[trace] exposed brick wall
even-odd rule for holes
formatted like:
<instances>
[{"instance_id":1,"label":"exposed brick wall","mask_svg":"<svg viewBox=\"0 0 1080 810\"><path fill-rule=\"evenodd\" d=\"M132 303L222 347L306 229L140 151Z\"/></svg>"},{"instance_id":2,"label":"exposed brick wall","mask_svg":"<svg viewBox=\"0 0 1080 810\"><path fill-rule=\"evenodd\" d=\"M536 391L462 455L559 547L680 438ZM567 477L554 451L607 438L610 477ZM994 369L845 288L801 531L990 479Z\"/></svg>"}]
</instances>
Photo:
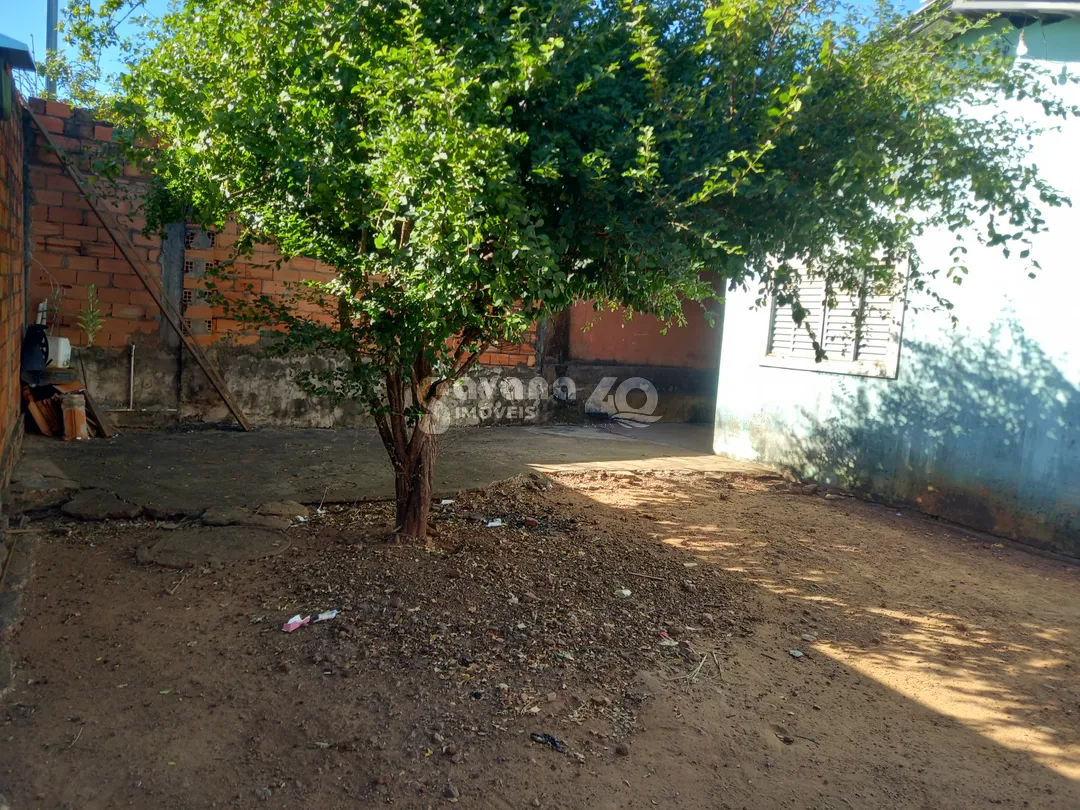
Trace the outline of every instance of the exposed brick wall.
<instances>
[{"instance_id":1,"label":"exposed brick wall","mask_svg":"<svg viewBox=\"0 0 1080 810\"><path fill-rule=\"evenodd\" d=\"M33 191L32 222L33 257L30 298L33 313L41 301L48 301L50 309L59 309L59 325L54 333L68 338L73 346L86 346L86 335L75 325L79 312L87 307L88 287L94 284L105 325L93 341L98 346L119 347L159 336L160 313L143 284L111 240L105 228L63 168L58 156L47 146L44 136L35 130L32 142L28 145L31 166L30 183ZM52 134L59 147L85 167L87 161L106 147L113 129L83 110L72 110L64 104L33 99L29 103L44 127ZM120 215L117 223L142 259L155 269L160 252L160 238L143 236L144 219L130 213L137 208L145 180L131 173L109 188L105 206ZM54 314L50 311L49 324L54 325Z\"/></svg>"},{"instance_id":2,"label":"exposed brick wall","mask_svg":"<svg viewBox=\"0 0 1080 810\"><path fill-rule=\"evenodd\" d=\"M701 369L716 369L719 363L720 339L719 329L710 327L701 306L688 303L683 307L686 324L682 326L671 326L664 335L662 323L654 316L638 314L627 320L624 312L595 312L590 302L579 302L569 310L568 360L581 362L660 366Z\"/></svg>"},{"instance_id":3,"label":"exposed brick wall","mask_svg":"<svg viewBox=\"0 0 1080 810\"><path fill-rule=\"evenodd\" d=\"M15 460L22 434L20 369L22 338L25 324L24 251L24 152L22 116L18 110L9 120L0 120L0 231L0 476L6 484Z\"/></svg>"},{"instance_id":4,"label":"exposed brick wall","mask_svg":"<svg viewBox=\"0 0 1080 810\"><path fill-rule=\"evenodd\" d=\"M94 344L119 348L130 342L159 340L162 318L149 293L109 238L102 224L86 203L41 134L36 132L29 151L32 165L34 262L31 301L33 312L43 299L59 307L59 334L69 339L74 347L86 345L85 334L75 325L79 312L86 307L88 285L96 285L100 308L106 322ZM236 223L229 222L221 233L210 233L189 226L185 243L183 297L179 307L197 342L205 347L217 344L246 345L259 341L220 307L209 306L204 297L207 265L231 261L237 238ZM242 256L230 270L237 278L217 285L218 289L281 295L290 282L331 279L336 271L324 263L302 257L284 261L271 245L260 244L250 256ZM40 121L67 154L84 161L101 150L112 136L112 128L83 111L35 99L30 102ZM120 215L121 228L152 269L157 273L162 240L141 234L145 221L131 212L137 209L145 179L129 172L116 191L109 192L107 205ZM535 332L531 329L520 344L495 346L481 357L482 365L513 367L535 364Z\"/></svg>"},{"instance_id":5,"label":"exposed brick wall","mask_svg":"<svg viewBox=\"0 0 1080 810\"><path fill-rule=\"evenodd\" d=\"M204 301L205 275L208 266L229 263L232 259L237 237L236 223L229 221L220 233L205 233L197 227L189 227L185 248L184 317L189 320L197 341L205 346L224 341L242 345L258 342L258 336L247 332L242 322L228 318L223 308L211 306ZM215 281L216 288L223 292L280 295L286 291L288 285L303 281L331 281L337 273L332 266L303 256L284 261L271 244L257 244L251 255L242 257L229 268L230 279L225 282ZM514 368L520 366L532 367L535 363L535 328L529 328L519 343L495 345L481 356L480 363L485 366ZM326 314L313 304L302 303L297 308L315 319Z\"/></svg>"},{"instance_id":6,"label":"exposed brick wall","mask_svg":"<svg viewBox=\"0 0 1080 810\"><path fill-rule=\"evenodd\" d=\"M30 293L31 313L43 299L59 308L57 330L77 347L85 345L85 336L75 323L80 310L86 307L88 285L95 284L105 325L94 343L105 348L121 349L129 342L144 344L170 356L162 341L170 331L140 280L112 242L102 224L83 199L40 133L35 132L30 145L34 258ZM695 307L688 310L689 326L663 335L655 319L638 317L626 326L618 314L604 315L590 331L580 329L596 316L584 303L563 314L549 330L543 350L555 362L700 370L715 369L718 340ZM227 223L219 234L188 226L183 253L183 279L171 276L180 309L197 342L209 348L232 346L235 353L260 340L219 307L211 306L204 295L208 266L231 261L238 236L235 223ZM217 283L220 290L235 293L248 290L280 296L291 282L332 279L334 268L303 256L284 262L271 245L257 245L252 255L239 257L229 272L236 278ZM89 114L57 103L34 100L31 104L42 123L67 153L84 164L107 147L113 129ZM146 179L128 170L117 188L110 188L106 204L119 215L121 228L152 272L161 273L162 239L141 234L144 222L137 214ZM493 345L481 358L481 366L512 369L533 367L537 361L537 332L531 328L518 345ZM245 373L258 375L260 366L245 366ZM555 350L552 336L563 342Z\"/></svg>"}]
</instances>

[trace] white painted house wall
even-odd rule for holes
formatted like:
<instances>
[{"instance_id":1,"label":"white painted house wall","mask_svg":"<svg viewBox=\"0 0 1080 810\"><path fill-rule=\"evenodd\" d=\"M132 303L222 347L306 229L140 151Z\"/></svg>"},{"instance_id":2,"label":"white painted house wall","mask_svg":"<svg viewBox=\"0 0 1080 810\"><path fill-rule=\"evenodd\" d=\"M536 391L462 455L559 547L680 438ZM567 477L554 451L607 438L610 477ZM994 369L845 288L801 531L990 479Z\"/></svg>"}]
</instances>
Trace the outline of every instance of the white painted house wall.
<instances>
[{"instance_id":1,"label":"white painted house wall","mask_svg":"<svg viewBox=\"0 0 1080 810\"><path fill-rule=\"evenodd\" d=\"M715 453L781 465L812 481L854 489L887 501L906 504L983 529L1080 556L1080 120L1073 119L1035 143L1031 158L1054 186L1077 202L1075 206L1046 210L1048 232L1036 238L1032 255L1044 268L1034 280L1027 277L1026 261L968 243L970 275L960 287L944 282L960 322L955 330L944 313L928 311L929 301L912 297L904 318L898 377L892 380L764 366L770 311L753 307L753 293L729 293L725 306L714 441ZM1080 19L1026 28L1027 58L1080 74ZM930 234L917 246L926 266L948 266L952 234ZM1071 103L1080 105L1080 86L1070 85L1058 90ZM1010 28L1006 36L1015 44L1019 32Z\"/></svg>"}]
</instances>

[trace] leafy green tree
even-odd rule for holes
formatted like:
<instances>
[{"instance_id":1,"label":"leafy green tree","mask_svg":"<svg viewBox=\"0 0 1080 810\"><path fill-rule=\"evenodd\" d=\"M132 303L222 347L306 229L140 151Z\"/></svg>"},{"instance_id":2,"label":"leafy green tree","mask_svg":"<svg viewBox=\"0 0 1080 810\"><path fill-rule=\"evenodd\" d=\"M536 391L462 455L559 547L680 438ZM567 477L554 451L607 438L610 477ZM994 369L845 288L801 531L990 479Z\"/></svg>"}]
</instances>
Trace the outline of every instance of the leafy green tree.
<instances>
[{"instance_id":1,"label":"leafy green tree","mask_svg":"<svg viewBox=\"0 0 1080 810\"><path fill-rule=\"evenodd\" d=\"M142 155L158 180L149 208L159 222L183 215L209 225L235 215L248 241L270 237L286 256L309 255L336 267L341 275L283 298L247 296L233 302L248 320L279 329L278 351L320 352L344 359L313 388L368 403L396 473L399 535L425 538L435 457L434 405L495 341L512 341L537 319L583 299L679 321L682 302L713 296L708 274L721 273L727 285L755 285L763 301L775 294L803 322L797 283L807 274L823 275L837 293L895 281L890 257L912 253L915 238L927 228L950 228L959 240L951 266L913 268L907 285L942 297L934 280L964 277L963 240L969 235L1007 250L1042 230L1040 207L1063 202L1027 161L1027 144L1037 128L998 111L1002 98L1015 99L1052 118L1074 114L1052 94L1057 78L1011 58L994 21L953 21L943 6L906 21L885 2L868 15L837 3L808 0L521 0L517 4L496 0L184 0L152 27L133 55L110 113L156 147Z\"/></svg>"}]
</instances>

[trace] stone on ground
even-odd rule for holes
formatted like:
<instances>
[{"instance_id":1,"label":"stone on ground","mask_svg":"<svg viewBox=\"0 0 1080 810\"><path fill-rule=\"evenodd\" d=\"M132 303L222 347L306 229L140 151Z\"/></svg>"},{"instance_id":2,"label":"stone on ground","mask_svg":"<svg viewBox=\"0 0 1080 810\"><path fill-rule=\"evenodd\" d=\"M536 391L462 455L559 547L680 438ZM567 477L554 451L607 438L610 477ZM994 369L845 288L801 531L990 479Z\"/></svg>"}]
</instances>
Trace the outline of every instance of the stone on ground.
<instances>
[{"instance_id":1,"label":"stone on ground","mask_svg":"<svg viewBox=\"0 0 1080 810\"><path fill-rule=\"evenodd\" d=\"M168 531L158 531L149 535L136 549L136 558L141 563L152 563L173 568L189 568L260 559L278 554L289 548L290 542L284 535L269 530L240 526L198 527Z\"/></svg>"},{"instance_id":2,"label":"stone on ground","mask_svg":"<svg viewBox=\"0 0 1080 810\"><path fill-rule=\"evenodd\" d=\"M122 500L112 493L105 490L95 489L83 490L64 505L61 511L68 516L83 520L131 519L139 516L142 512L142 507Z\"/></svg>"},{"instance_id":3,"label":"stone on ground","mask_svg":"<svg viewBox=\"0 0 1080 810\"><path fill-rule=\"evenodd\" d=\"M285 518L256 514L247 509L240 507L213 507L203 513L201 520L204 525L220 527L229 526L241 526L274 530L283 530L289 527L290 522Z\"/></svg>"},{"instance_id":4,"label":"stone on ground","mask_svg":"<svg viewBox=\"0 0 1080 810\"><path fill-rule=\"evenodd\" d=\"M66 477L61 469L54 463L45 459L23 459L16 466L12 474L11 481L4 494L5 509L11 513L18 513L34 509L44 509L64 503L80 488L79 483Z\"/></svg>"},{"instance_id":5,"label":"stone on ground","mask_svg":"<svg viewBox=\"0 0 1080 810\"><path fill-rule=\"evenodd\" d=\"M264 503L256 509L257 514L268 516L288 518L305 517L309 516L309 511L307 507L297 501L287 500L285 501Z\"/></svg>"}]
</instances>

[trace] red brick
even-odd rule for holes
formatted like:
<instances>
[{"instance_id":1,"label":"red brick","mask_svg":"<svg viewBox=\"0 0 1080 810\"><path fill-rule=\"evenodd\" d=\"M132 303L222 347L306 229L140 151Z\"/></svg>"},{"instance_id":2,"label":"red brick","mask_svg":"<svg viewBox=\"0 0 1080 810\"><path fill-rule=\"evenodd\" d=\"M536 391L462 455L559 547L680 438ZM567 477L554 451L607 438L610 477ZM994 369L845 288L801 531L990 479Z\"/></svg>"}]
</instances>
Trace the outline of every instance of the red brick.
<instances>
[{"instance_id":1,"label":"red brick","mask_svg":"<svg viewBox=\"0 0 1080 810\"><path fill-rule=\"evenodd\" d=\"M95 126L93 132L93 136L95 140L111 141L113 134L113 128L108 126Z\"/></svg>"},{"instance_id":2,"label":"red brick","mask_svg":"<svg viewBox=\"0 0 1080 810\"><path fill-rule=\"evenodd\" d=\"M40 284L45 285L49 285L50 281L60 285L75 285L77 282L77 270L56 267L47 269L47 275L45 270L41 271L42 280Z\"/></svg>"},{"instance_id":3,"label":"red brick","mask_svg":"<svg viewBox=\"0 0 1080 810\"><path fill-rule=\"evenodd\" d=\"M52 223L45 221L34 220L32 224L32 231L35 236L59 236L62 232L62 223ZM37 249L43 249L43 245L42 247Z\"/></svg>"},{"instance_id":4,"label":"red brick","mask_svg":"<svg viewBox=\"0 0 1080 810\"><path fill-rule=\"evenodd\" d=\"M104 344L110 347L119 347L128 345L130 342L130 332L117 333L116 332L106 334ZM101 342L100 336L97 342Z\"/></svg>"},{"instance_id":5,"label":"red brick","mask_svg":"<svg viewBox=\"0 0 1080 810\"><path fill-rule=\"evenodd\" d=\"M90 226L75 224L69 224L65 223L63 229L63 236L70 239L85 240L92 240L96 238L98 229ZM101 260L104 261L113 261L111 260Z\"/></svg>"},{"instance_id":6,"label":"red brick","mask_svg":"<svg viewBox=\"0 0 1080 810\"><path fill-rule=\"evenodd\" d=\"M213 317L214 314L212 306L201 305L192 305L188 306L184 313L185 317L197 319L207 319Z\"/></svg>"},{"instance_id":7,"label":"red brick","mask_svg":"<svg viewBox=\"0 0 1080 810\"><path fill-rule=\"evenodd\" d=\"M102 332L109 333L129 334L134 324L134 321L107 316L104 320L102 328Z\"/></svg>"},{"instance_id":8,"label":"red brick","mask_svg":"<svg viewBox=\"0 0 1080 810\"><path fill-rule=\"evenodd\" d=\"M61 154L66 154L71 157L78 157L82 149L82 144L78 139L54 135L51 142L60 150ZM50 145L45 148L53 148Z\"/></svg>"},{"instance_id":9,"label":"red brick","mask_svg":"<svg viewBox=\"0 0 1080 810\"><path fill-rule=\"evenodd\" d=\"M127 290L112 288L103 288L97 291L99 299L104 303L127 305L132 302L130 300L131 293Z\"/></svg>"},{"instance_id":10,"label":"red brick","mask_svg":"<svg viewBox=\"0 0 1080 810\"><path fill-rule=\"evenodd\" d=\"M77 240L55 236L46 236L44 249L52 252L79 254L80 242Z\"/></svg>"},{"instance_id":11,"label":"red brick","mask_svg":"<svg viewBox=\"0 0 1080 810\"><path fill-rule=\"evenodd\" d=\"M72 111L70 106L52 100L46 102L45 109L46 115L53 116L66 119L71 117Z\"/></svg>"},{"instance_id":12,"label":"red brick","mask_svg":"<svg viewBox=\"0 0 1080 810\"><path fill-rule=\"evenodd\" d=\"M157 309L155 300L151 293L144 289L142 290L133 290L129 292L130 303L146 306L149 312L149 308Z\"/></svg>"},{"instance_id":13,"label":"red brick","mask_svg":"<svg viewBox=\"0 0 1080 810\"><path fill-rule=\"evenodd\" d=\"M58 133L62 134L64 130L64 121L57 117L45 115L39 115L37 117L43 128L51 133Z\"/></svg>"},{"instance_id":14,"label":"red brick","mask_svg":"<svg viewBox=\"0 0 1080 810\"><path fill-rule=\"evenodd\" d=\"M138 320L144 317L145 313L145 309L140 306L117 304L111 305L111 313L112 317L133 320Z\"/></svg>"},{"instance_id":15,"label":"red brick","mask_svg":"<svg viewBox=\"0 0 1080 810\"><path fill-rule=\"evenodd\" d=\"M76 283L69 285L65 285L64 294L64 300L70 299L79 303L80 308L82 302L88 300L88 290L86 285Z\"/></svg>"},{"instance_id":16,"label":"red brick","mask_svg":"<svg viewBox=\"0 0 1080 810\"><path fill-rule=\"evenodd\" d=\"M258 294L263 292L263 286L266 282L255 280L241 278L234 281L234 289L245 294Z\"/></svg>"},{"instance_id":17,"label":"red brick","mask_svg":"<svg viewBox=\"0 0 1080 810\"><path fill-rule=\"evenodd\" d=\"M43 220L48 218L48 207L45 205L31 205L31 218L34 219Z\"/></svg>"},{"instance_id":18,"label":"red brick","mask_svg":"<svg viewBox=\"0 0 1080 810\"><path fill-rule=\"evenodd\" d=\"M139 229L134 230L131 236L131 240L134 245L151 248L160 248L161 240L156 234L148 236L143 234L140 225Z\"/></svg>"},{"instance_id":19,"label":"red brick","mask_svg":"<svg viewBox=\"0 0 1080 810\"><path fill-rule=\"evenodd\" d=\"M69 255L64 257L63 267L75 270L98 270L98 261L96 258L82 255Z\"/></svg>"},{"instance_id":20,"label":"red brick","mask_svg":"<svg viewBox=\"0 0 1080 810\"><path fill-rule=\"evenodd\" d=\"M130 200L117 199L99 200L99 207L104 210L117 214L126 214L130 212L132 206Z\"/></svg>"},{"instance_id":21,"label":"red brick","mask_svg":"<svg viewBox=\"0 0 1080 810\"><path fill-rule=\"evenodd\" d=\"M69 224L83 224L83 211L65 207L48 207L48 221L53 222Z\"/></svg>"},{"instance_id":22,"label":"red brick","mask_svg":"<svg viewBox=\"0 0 1080 810\"><path fill-rule=\"evenodd\" d=\"M111 272L125 274L134 274L131 264L126 259L120 258L110 258L112 259L101 258L99 261L99 269L104 272Z\"/></svg>"},{"instance_id":23,"label":"red brick","mask_svg":"<svg viewBox=\"0 0 1080 810\"><path fill-rule=\"evenodd\" d=\"M83 309L86 298L84 294L81 299L74 295L79 291L78 287L66 292L64 297L59 303L59 311L62 313L76 315ZM85 287L82 291L85 292Z\"/></svg>"},{"instance_id":24,"label":"red brick","mask_svg":"<svg viewBox=\"0 0 1080 810\"><path fill-rule=\"evenodd\" d=\"M63 206L70 208L84 210L89 209L89 204L84 197L79 194L70 192L62 193L63 199Z\"/></svg>"},{"instance_id":25,"label":"red brick","mask_svg":"<svg viewBox=\"0 0 1080 810\"><path fill-rule=\"evenodd\" d=\"M120 288L131 290L140 290L145 289L145 286L139 277L135 275L133 270L127 264L127 272L123 273L117 272L113 278L113 286Z\"/></svg>"},{"instance_id":26,"label":"red brick","mask_svg":"<svg viewBox=\"0 0 1080 810\"><path fill-rule=\"evenodd\" d=\"M131 326L132 332L135 333L154 334L159 332L159 325L156 321L150 320L143 320L139 321L127 321Z\"/></svg>"},{"instance_id":27,"label":"red brick","mask_svg":"<svg viewBox=\"0 0 1080 810\"><path fill-rule=\"evenodd\" d=\"M82 245L82 252L86 255L104 258L114 258L117 254L115 246L110 242L96 242Z\"/></svg>"},{"instance_id":28,"label":"red brick","mask_svg":"<svg viewBox=\"0 0 1080 810\"><path fill-rule=\"evenodd\" d=\"M64 204L65 196L63 192L44 189L35 189L33 195L35 203L48 206L59 206Z\"/></svg>"},{"instance_id":29,"label":"red brick","mask_svg":"<svg viewBox=\"0 0 1080 810\"><path fill-rule=\"evenodd\" d=\"M51 173L47 175L46 187L50 189L77 192L78 188L72 179L65 174L59 173Z\"/></svg>"},{"instance_id":30,"label":"red brick","mask_svg":"<svg viewBox=\"0 0 1080 810\"><path fill-rule=\"evenodd\" d=\"M90 271L78 271L78 284L83 285L95 284L98 288L110 286L112 277L109 273Z\"/></svg>"},{"instance_id":31,"label":"red brick","mask_svg":"<svg viewBox=\"0 0 1080 810\"><path fill-rule=\"evenodd\" d=\"M73 326L66 326L59 329L60 336L68 338L73 346L80 346L85 345L85 335L81 330Z\"/></svg>"}]
</instances>

